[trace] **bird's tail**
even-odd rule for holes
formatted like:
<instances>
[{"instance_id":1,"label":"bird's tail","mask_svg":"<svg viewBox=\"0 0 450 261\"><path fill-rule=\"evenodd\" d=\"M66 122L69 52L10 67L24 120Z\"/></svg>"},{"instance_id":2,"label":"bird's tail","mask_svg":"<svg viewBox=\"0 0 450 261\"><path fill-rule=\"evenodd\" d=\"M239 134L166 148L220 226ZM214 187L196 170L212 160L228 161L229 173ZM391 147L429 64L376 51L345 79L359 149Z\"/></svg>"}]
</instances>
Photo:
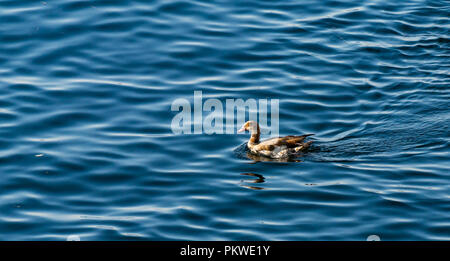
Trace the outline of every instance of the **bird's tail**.
<instances>
[{"instance_id":1,"label":"bird's tail","mask_svg":"<svg viewBox=\"0 0 450 261\"><path fill-rule=\"evenodd\" d=\"M300 146L296 147L295 148L295 152L298 152L307 150L309 148L313 141L309 141L305 143Z\"/></svg>"}]
</instances>

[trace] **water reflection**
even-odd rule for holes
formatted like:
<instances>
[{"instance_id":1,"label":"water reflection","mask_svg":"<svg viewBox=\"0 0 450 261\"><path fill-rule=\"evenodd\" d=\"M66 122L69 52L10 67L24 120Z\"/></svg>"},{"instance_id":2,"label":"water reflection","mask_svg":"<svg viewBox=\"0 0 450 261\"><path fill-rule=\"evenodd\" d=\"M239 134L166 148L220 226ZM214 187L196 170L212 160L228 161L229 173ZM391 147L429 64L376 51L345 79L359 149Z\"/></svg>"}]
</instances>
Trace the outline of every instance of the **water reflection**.
<instances>
[{"instance_id":1,"label":"water reflection","mask_svg":"<svg viewBox=\"0 0 450 261\"><path fill-rule=\"evenodd\" d=\"M250 152L246 152L247 158L248 158L252 160L256 163L257 162L301 162L301 160L297 157L278 158L271 158L264 156L256 155ZM300 154L299 156L301 156Z\"/></svg>"},{"instance_id":2,"label":"water reflection","mask_svg":"<svg viewBox=\"0 0 450 261\"><path fill-rule=\"evenodd\" d=\"M264 183L265 181L265 180L264 176L259 174L253 173L241 173L241 175L256 177L256 179L245 179L241 180L241 186L249 189L260 190L266 189L262 187L253 186L245 184L246 183L255 183L253 184Z\"/></svg>"}]
</instances>

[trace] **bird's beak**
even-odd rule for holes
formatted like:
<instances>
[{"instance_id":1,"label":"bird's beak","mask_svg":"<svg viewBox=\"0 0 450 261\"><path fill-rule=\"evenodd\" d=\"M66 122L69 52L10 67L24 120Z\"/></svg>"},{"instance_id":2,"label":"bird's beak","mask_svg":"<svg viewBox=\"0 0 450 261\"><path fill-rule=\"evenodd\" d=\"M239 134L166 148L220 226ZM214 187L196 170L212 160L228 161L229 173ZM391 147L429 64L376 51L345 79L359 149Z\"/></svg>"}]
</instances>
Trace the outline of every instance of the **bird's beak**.
<instances>
[{"instance_id":1,"label":"bird's beak","mask_svg":"<svg viewBox=\"0 0 450 261\"><path fill-rule=\"evenodd\" d=\"M237 132L238 133L244 132L245 130L245 128L244 127L240 128Z\"/></svg>"}]
</instances>

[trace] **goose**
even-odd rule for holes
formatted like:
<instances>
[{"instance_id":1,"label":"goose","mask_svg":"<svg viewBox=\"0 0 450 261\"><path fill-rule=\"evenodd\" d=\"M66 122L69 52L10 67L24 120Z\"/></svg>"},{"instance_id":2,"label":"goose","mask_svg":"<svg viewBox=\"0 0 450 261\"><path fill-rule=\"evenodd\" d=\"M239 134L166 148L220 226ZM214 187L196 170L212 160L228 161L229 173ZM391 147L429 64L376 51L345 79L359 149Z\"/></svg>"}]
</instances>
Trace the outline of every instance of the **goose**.
<instances>
[{"instance_id":1,"label":"goose","mask_svg":"<svg viewBox=\"0 0 450 261\"><path fill-rule=\"evenodd\" d=\"M313 141L303 142L305 138L315 134L307 134L299 136L290 135L288 136L271 138L260 142L260 128L257 122L253 121L247 121L237 133L243 132L247 130L251 132L251 136L247 144L248 149L252 154L277 159L290 157L298 155L301 152L306 151L312 142Z\"/></svg>"}]
</instances>

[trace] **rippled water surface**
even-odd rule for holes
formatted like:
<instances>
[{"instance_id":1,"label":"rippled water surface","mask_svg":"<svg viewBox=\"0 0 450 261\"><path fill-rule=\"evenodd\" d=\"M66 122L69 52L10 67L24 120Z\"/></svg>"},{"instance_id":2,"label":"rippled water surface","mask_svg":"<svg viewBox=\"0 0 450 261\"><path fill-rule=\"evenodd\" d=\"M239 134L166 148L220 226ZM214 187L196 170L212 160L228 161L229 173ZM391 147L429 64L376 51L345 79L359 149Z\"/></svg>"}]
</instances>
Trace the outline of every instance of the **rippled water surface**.
<instances>
[{"instance_id":1,"label":"rippled water surface","mask_svg":"<svg viewBox=\"0 0 450 261\"><path fill-rule=\"evenodd\" d=\"M158 1L67 0L57 1L0 0L0 240L65 240L70 235L77 235L83 240L365 240L370 235L379 235L382 240L450 240L450 159L449 155L450 85L450 3L446 1L222 1L218 0ZM280 135L315 133L313 149L296 162L256 161L246 156L245 145L248 135L173 134L170 125L175 113L169 109L176 98L192 99L194 90L202 90L204 98L279 99Z\"/></svg>"}]
</instances>

